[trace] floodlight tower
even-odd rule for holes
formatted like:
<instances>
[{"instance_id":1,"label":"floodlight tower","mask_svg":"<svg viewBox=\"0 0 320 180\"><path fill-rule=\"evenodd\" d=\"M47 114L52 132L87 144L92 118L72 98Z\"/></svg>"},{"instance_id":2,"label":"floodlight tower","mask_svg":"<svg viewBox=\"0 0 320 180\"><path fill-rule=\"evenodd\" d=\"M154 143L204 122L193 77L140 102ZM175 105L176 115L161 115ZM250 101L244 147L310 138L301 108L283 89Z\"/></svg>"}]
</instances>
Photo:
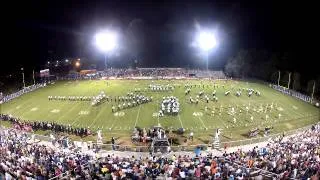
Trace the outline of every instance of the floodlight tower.
<instances>
[{"instance_id":1,"label":"floodlight tower","mask_svg":"<svg viewBox=\"0 0 320 180\"><path fill-rule=\"evenodd\" d=\"M196 39L196 43L197 47L198 47L205 53L206 63L206 70L208 70L208 59L209 51L216 47L217 45L217 41L215 36L214 33L206 31L202 31L198 33Z\"/></svg>"},{"instance_id":2,"label":"floodlight tower","mask_svg":"<svg viewBox=\"0 0 320 180\"><path fill-rule=\"evenodd\" d=\"M97 33L95 36L96 46L104 53L105 57L105 67L107 70L107 59L108 53L109 53L117 47L117 34L115 32L107 31L102 31L104 32Z\"/></svg>"}]
</instances>

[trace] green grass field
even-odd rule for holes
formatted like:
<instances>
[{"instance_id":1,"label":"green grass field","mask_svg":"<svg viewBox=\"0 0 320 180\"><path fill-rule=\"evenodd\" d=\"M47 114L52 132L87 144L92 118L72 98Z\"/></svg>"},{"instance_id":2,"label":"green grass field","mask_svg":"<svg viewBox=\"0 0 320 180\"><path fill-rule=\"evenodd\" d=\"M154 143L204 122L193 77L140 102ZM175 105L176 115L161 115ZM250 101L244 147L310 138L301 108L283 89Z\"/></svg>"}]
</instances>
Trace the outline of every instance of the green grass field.
<instances>
[{"instance_id":1,"label":"green grass field","mask_svg":"<svg viewBox=\"0 0 320 180\"><path fill-rule=\"evenodd\" d=\"M11 114L16 117L26 120L35 121L52 121L63 124L70 124L75 127L88 127L92 130L102 129L104 136L108 136L129 137L134 127L149 127L160 124L163 127L176 129L182 127L188 132L193 131L198 140L194 143L202 143L208 141L216 128L222 128L226 138L222 141L232 140L246 139L245 134L251 129L255 127L263 128L268 125L274 126L273 133L294 129L314 123L319 120L319 109L309 104L291 97L282 94L265 85L238 81L214 81L218 86L217 90L218 103L212 100L212 93L214 90L213 81L188 80L155 80L154 84L169 84L175 87L174 91L170 92L153 92L144 89L153 82L149 80L88 80L86 81L61 81L30 93L2 105L1 109L1 113ZM112 113L111 106L119 104L114 102L105 102L97 106L92 106L90 101L61 101L55 100L49 101L47 96L96 96L102 91L111 96L125 96L128 92L132 92L136 88L142 89L142 94L148 96L153 96L153 102L122 110L116 113ZM179 98L181 112L176 116L166 116L158 118L153 115L160 110L160 105L162 97L171 95ZM195 98L198 93L203 90L210 98L209 104L202 98L198 104L193 104L189 103L189 96ZM246 91L243 91L241 97L236 97L235 92L240 88L252 88L261 92L261 96L252 95L248 97ZM197 87L192 87L189 95L185 95L185 89L184 85L187 83L197 85ZM236 112L234 116L228 114L233 106ZM230 95L226 96L223 94L228 90L232 91ZM235 116L237 123L232 123ZM253 122L249 119L253 115ZM262 112L257 111L262 107ZM205 112L205 106L209 108ZM249 107L248 113L245 107ZM266 115L270 116L266 121ZM218 114L221 108L221 115ZM267 105L269 109L265 111ZM214 116L211 111L215 111ZM269 107L273 104L273 108ZM279 114L283 115L279 118Z\"/></svg>"}]
</instances>

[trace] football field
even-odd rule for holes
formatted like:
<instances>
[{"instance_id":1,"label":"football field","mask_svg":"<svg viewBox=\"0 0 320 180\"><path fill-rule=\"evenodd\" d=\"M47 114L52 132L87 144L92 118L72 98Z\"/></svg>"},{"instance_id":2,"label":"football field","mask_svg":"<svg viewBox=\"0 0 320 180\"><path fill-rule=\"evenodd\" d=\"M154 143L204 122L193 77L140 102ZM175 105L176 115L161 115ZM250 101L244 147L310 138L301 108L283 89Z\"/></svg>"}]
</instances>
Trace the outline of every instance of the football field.
<instances>
[{"instance_id":1,"label":"football field","mask_svg":"<svg viewBox=\"0 0 320 180\"><path fill-rule=\"evenodd\" d=\"M53 84L24 95L9 102L1 105L1 113L8 114L20 118L24 120L54 122L79 127L88 127L93 131L101 129L106 137L109 133L121 137L129 137L135 127L148 128L159 124L166 129L173 128L173 129L184 128L187 133L194 132L195 136L200 137L198 142L204 141L210 139L216 128L221 128L226 136L229 136L229 140L247 139L245 135L251 129L257 127L261 129L269 125L274 127L272 133L280 132L305 126L313 123L319 120L319 109L307 103L285 95L263 84L229 80L228 81L222 80L211 81L207 80L175 80L85 80L81 81L58 81ZM130 93L139 94L148 97L152 97L152 101L132 107L125 108L112 113L112 106L118 107L118 105L126 102L119 101L115 102L114 97L122 96L126 97ZM103 91L105 92L106 96L113 97L113 101L104 101L97 105L92 106L91 101L49 100L47 96L86 96L94 97ZM163 97L173 96L178 98L180 105L180 112L176 115L168 115L166 114L162 117L158 117ZM151 84L165 87L167 85L174 87L172 91L152 91L149 87ZM202 90L204 95L199 96L199 104L190 102L190 97L195 100ZM249 88L260 92L260 96L255 93L249 97L248 92ZM186 85L191 85L190 94L186 95L185 92L187 89ZM215 102L212 95L215 90L218 100ZM236 96L237 90L242 92L240 96ZM230 91L230 95L225 95L225 91ZM205 94L209 97L209 102L206 101ZM133 92L136 90L140 90L140 92Z\"/></svg>"}]
</instances>

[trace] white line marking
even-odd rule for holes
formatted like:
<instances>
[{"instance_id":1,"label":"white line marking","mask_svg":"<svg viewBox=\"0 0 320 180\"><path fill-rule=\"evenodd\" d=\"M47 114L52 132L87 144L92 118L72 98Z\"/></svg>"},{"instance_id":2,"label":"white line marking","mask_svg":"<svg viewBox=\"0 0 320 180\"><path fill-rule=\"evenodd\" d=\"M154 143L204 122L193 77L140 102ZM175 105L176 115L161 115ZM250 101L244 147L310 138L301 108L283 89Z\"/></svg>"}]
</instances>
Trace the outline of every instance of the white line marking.
<instances>
[{"instance_id":1,"label":"white line marking","mask_svg":"<svg viewBox=\"0 0 320 180\"><path fill-rule=\"evenodd\" d=\"M114 118L114 119L110 128L108 129L112 129L114 126L115 122L117 118ZM116 127L115 126L115 128L116 128Z\"/></svg>"},{"instance_id":2,"label":"white line marking","mask_svg":"<svg viewBox=\"0 0 320 180\"><path fill-rule=\"evenodd\" d=\"M184 128L179 114L178 113L178 117L182 128Z\"/></svg>"},{"instance_id":3,"label":"white line marking","mask_svg":"<svg viewBox=\"0 0 320 180\"><path fill-rule=\"evenodd\" d=\"M202 124L205 129L206 127L203 121L199 115L198 117Z\"/></svg>"},{"instance_id":4,"label":"white line marking","mask_svg":"<svg viewBox=\"0 0 320 180\"><path fill-rule=\"evenodd\" d=\"M140 105L136 118L135 122L134 127L135 128L138 121L139 116L140 112L140 110L142 106Z\"/></svg>"},{"instance_id":5,"label":"white line marking","mask_svg":"<svg viewBox=\"0 0 320 180\"><path fill-rule=\"evenodd\" d=\"M80 120L79 116L77 116L74 121L73 121L71 125L75 125L75 123L76 123ZM88 126L91 127L91 126L92 125Z\"/></svg>"}]
</instances>

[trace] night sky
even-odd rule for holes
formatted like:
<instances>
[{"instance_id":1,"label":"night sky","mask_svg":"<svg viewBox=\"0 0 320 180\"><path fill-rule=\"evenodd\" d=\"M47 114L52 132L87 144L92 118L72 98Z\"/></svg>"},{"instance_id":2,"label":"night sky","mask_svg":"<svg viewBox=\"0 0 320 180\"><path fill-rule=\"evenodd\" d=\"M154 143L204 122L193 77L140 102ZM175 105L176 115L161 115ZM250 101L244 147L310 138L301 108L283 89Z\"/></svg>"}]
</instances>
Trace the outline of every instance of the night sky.
<instances>
[{"instance_id":1,"label":"night sky","mask_svg":"<svg viewBox=\"0 0 320 180\"><path fill-rule=\"evenodd\" d=\"M84 57L97 64L103 61L103 54L94 47L93 42L94 34L101 29L108 28L115 29L121 35L120 39L119 50L110 57L110 62L115 66L130 63L133 56L139 56L139 62L141 66L150 67L161 67L165 66L180 67L201 67L203 61L198 50L190 46L198 24L202 28L209 27L217 32L219 46L210 55L210 68L221 69L229 57L233 56L241 49L264 49L271 52L291 52L294 57L292 63L288 65L288 69L306 73L310 76L317 76L316 53L315 34L316 30L316 12L311 4L303 4L292 1L283 2L259 1L250 2L232 1L165 1L153 3L149 1L78 1L40 1L16 2L10 6L11 12L3 16L6 20L6 26L1 26L5 31L4 44L6 50L2 53L6 60L1 60L1 74L11 72L21 68L38 70L43 67L47 60L60 60L72 57ZM126 37L129 31L137 42L134 46L130 46Z\"/></svg>"}]
</instances>

